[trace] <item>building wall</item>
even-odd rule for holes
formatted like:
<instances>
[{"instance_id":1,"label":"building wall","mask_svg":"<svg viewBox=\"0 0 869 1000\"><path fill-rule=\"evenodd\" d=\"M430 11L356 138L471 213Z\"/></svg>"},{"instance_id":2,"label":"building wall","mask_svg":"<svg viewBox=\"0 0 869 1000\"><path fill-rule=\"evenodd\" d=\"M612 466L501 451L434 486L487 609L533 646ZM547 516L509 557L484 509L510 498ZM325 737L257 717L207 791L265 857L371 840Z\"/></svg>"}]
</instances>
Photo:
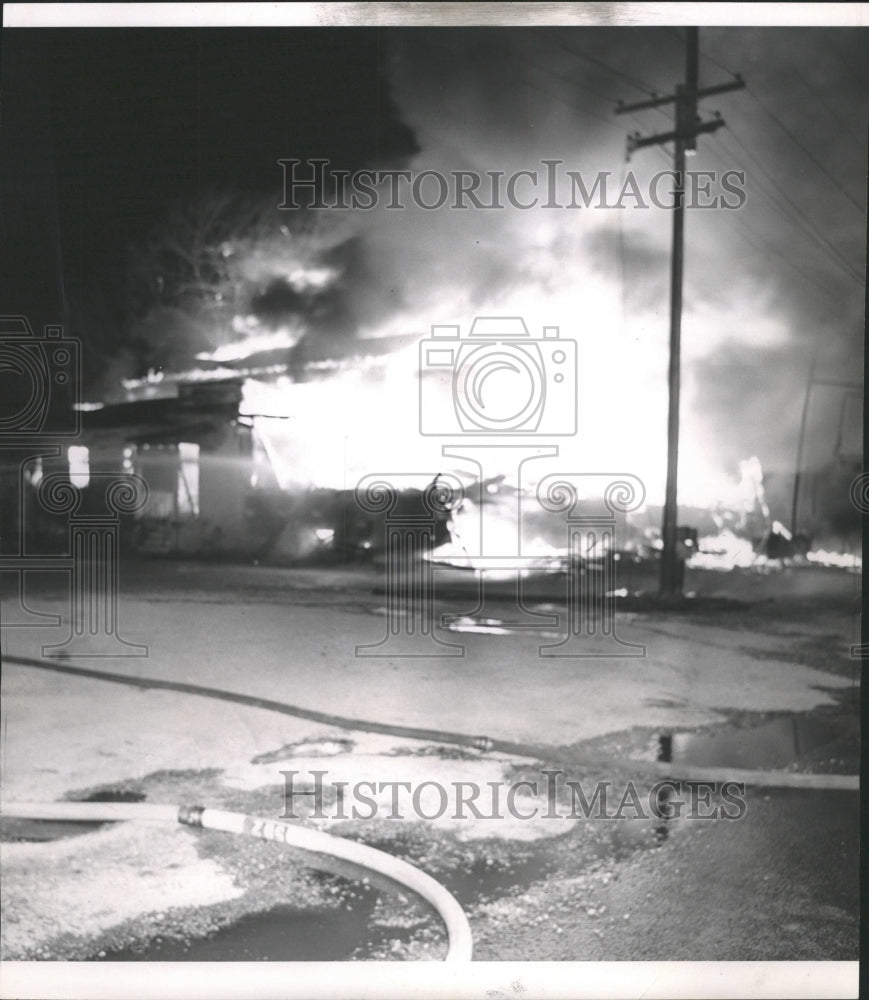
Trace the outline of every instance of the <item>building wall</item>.
<instances>
[{"instance_id":1,"label":"building wall","mask_svg":"<svg viewBox=\"0 0 869 1000\"><path fill-rule=\"evenodd\" d=\"M225 427L222 437L201 445L199 461L199 516L200 546L202 554L246 554L252 545L245 512L246 500L251 488L251 477L253 470L253 448L250 428L234 422Z\"/></svg>"}]
</instances>

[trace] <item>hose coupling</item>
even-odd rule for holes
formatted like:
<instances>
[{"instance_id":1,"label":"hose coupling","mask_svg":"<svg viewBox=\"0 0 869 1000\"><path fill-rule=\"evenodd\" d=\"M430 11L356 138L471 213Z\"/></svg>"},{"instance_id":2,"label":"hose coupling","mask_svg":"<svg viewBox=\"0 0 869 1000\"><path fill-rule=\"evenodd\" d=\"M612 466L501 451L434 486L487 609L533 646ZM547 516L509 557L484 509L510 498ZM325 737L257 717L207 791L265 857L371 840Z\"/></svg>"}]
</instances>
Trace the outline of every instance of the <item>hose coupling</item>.
<instances>
[{"instance_id":1,"label":"hose coupling","mask_svg":"<svg viewBox=\"0 0 869 1000\"><path fill-rule=\"evenodd\" d=\"M202 817L205 810L205 806L194 805L190 806L186 805L179 806L178 818L178 822L184 824L195 827L202 827Z\"/></svg>"}]
</instances>

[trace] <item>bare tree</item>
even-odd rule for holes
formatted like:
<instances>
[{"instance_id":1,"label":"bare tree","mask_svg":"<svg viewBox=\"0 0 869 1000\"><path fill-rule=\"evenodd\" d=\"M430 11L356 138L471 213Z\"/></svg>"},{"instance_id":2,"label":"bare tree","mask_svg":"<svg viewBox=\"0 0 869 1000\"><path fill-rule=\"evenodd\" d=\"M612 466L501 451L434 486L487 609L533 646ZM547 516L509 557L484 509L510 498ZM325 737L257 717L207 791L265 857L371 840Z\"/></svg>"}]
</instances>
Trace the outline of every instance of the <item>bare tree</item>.
<instances>
[{"instance_id":1,"label":"bare tree","mask_svg":"<svg viewBox=\"0 0 869 1000\"><path fill-rule=\"evenodd\" d=\"M132 321L140 320L158 308L180 308L190 312L225 313L237 305L240 283L237 271L239 256L246 249L267 237L275 227L273 207L248 197L243 198L218 192L212 192L175 207L165 219L131 249L128 268L129 302Z\"/></svg>"},{"instance_id":2,"label":"bare tree","mask_svg":"<svg viewBox=\"0 0 869 1000\"><path fill-rule=\"evenodd\" d=\"M186 203L177 205L157 227L130 248L127 276L127 356L118 362L141 375L150 369L191 365L199 352L208 351L239 337L237 322L274 282L289 279L301 269L313 267L330 249L348 238L346 224L322 218L322 213L279 213L272 201L212 191Z\"/></svg>"}]
</instances>

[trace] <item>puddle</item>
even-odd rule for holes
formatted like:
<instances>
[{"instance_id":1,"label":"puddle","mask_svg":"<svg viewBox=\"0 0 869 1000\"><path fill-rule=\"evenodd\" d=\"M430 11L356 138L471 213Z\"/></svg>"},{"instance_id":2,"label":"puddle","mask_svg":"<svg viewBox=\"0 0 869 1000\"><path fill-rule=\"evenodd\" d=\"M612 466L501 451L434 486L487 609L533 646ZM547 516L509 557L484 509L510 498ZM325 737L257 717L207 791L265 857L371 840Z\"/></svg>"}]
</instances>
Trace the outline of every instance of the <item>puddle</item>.
<instances>
[{"instance_id":1,"label":"puddle","mask_svg":"<svg viewBox=\"0 0 869 1000\"><path fill-rule=\"evenodd\" d=\"M366 869L319 855L310 877L323 882L326 895L303 896L236 919L230 925L217 928L213 918L182 939L177 930L185 925L183 915L168 915L163 937L160 924L149 926L148 936L135 943L120 940L98 957L102 961L322 961L381 960L401 956L407 944L440 958L445 940L440 922L432 909L407 889ZM604 873L638 850L657 847L652 826L644 821L581 823L563 835L526 845L502 841L469 845L441 837L432 840L427 831L412 830L400 838L369 837L364 841L416 864L447 888L468 912L477 906L521 894L553 877L568 877L592 870ZM299 863L308 869L314 858L300 858Z\"/></svg>"},{"instance_id":2,"label":"puddle","mask_svg":"<svg viewBox=\"0 0 869 1000\"><path fill-rule=\"evenodd\" d=\"M282 904L256 913L244 915L233 922L204 936L153 938L148 942L102 951L96 961L340 961L382 958L400 942L407 941L421 929L437 942L443 937L439 919L432 908L400 884L353 864L332 859L323 859L327 867L312 875L336 901L332 906Z\"/></svg>"},{"instance_id":3,"label":"puddle","mask_svg":"<svg viewBox=\"0 0 869 1000\"><path fill-rule=\"evenodd\" d=\"M340 905L335 908L304 908L282 905L245 917L204 937L184 940L156 938L148 944L105 951L99 961L335 961L381 959L401 949L400 944L419 936L430 941L434 933L438 955L442 948L442 927L433 911L404 888L372 876L367 884L337 878L341 886ZM466 909L525 891L555 874L582 873L588 864L613 863L637 850L641 840L652 847L647 834L641 837L638 823L620 824L626 837L615 835L614 824L604 823L605 838L590 837L587 831L561 838L530 851L499 857L473 855L443 859L445 865L423 865Z\"/></svg>"},{"instance_id":4,"label":"puddle","mask_svg":"<svg viewBox=\"0 0 869 1000\"><path fill-rule=\"evenodd\" d=\"M77 801L92 803L107 802L132 803L143 802L146 798L145 793L128 790L105 789L96 791Z\"/></svg>"},{"instance_id":5,"label":"puddle","mask_svg":"<svg viewBox=\"0 0 869 1000\"><path fill-rule=\"evenodd\" d=\"M316 856L316 869L309 872L309 877L322 886L323 893L334 902L324 906L321 898L303 905L304 891L295 904L285 903L235 919L232 923L201 936L196 933L184 938L158 936L119 948L108 948L92 961L340 961L384 957L397 940L406 941L422 927L439 940L442 934L435 910L401 884L357 864L324 855L312 855L299 863L305 869Z\"/></svg>"},{"instance_id":6,"label":"puddle","mask_svg":"<svg viewBox=\"0 0 869 1000\"><path fill-rule=\"evenodd\" d=\"M95 831L106 824L98 822L47 821L25 818L1 817L0 822L0 842L8 843L21 842L50 842L82 835Z\"/></svg>"},{"instance_id":7,"label":"puddle","mask_svg":"<svg viewBox=\"0 0 869 1000\"><path fill-rule=\"evenodd\" d=\"M289 906L279 906L260 913L248 915L206 937L183 941L157 939L144 949L126 948L106 952L99 961L338 961L351 959L359 952L369 952L377 943L378 934L370 929L370 918L376 902L377 892L363 889L355 891L344 907L323 910L301 909Z\"/></svg>"},{"instance_id":8,"label":"puddle","mask_svg":"<svg viewBox=\"0 0 869 1000\"><path fill-rule=\"evenodd\" d=\"M446 844L443 851L428 849L427 856L416 859L412 855L407 858L441 883L466 910L475 906L526 892L534 883L542 883L554 876L568 876L594 866L614 864L640 850L654 848L653 828L648 820L627 819L619 822L597 821L583 822L564 834L520 845L515 842L480 842L475 845L459 845L455 854ZM390 851L390 842L371 844Z\"/></svg>"},{"instance_id":9,"label":"puddle","mask_svg":"<svg viewBox=\"0 0 869 1000\"><path fill-rule=\"evenodd\" d=\"M270 763L287 759L295 756L312 757L322 757L335 756L351 752L355 745L353 740L346 738L338 738L334 739L320 738L299 741L284 745L276 750L263 753L252 758L251 763L256 764Z\"/></svg>"},{"instance_id":10,"label":"puddle","mask_svg":"<svg viewBox=\"0 0 869 1000\"><path fill-rule=\"evenodd\" d=\"M113 823L102 822L41 820L22 817L0 817L0 842L50 842L82 835L92 832ZM88 802L142 802L147 797L142 793L127 791L104 790L95 792L77 801Z\"/></svg>"},{"instance_id":11,"label":"puddle","mask_svg":"<svg viewBox=\"0 0 869 1000\"><path fill-rule=\"evenodd\" d=\"M525 889L534 882L543 880L555 867L554 859L540 853L518 859L500 860L476 858L462 870L439 874L439 879L462 905L484 903L505 895L515 888Z\"/></svg>"},{"instance_id":12,"label":"puddle","mask_svg":"<svg viewBox=\"0 0 869 1000\"><path fill-rule=\"evenodd\" d=\"M532 622L512 623L496 618L484 617L458 616L447 620L443 624L444 630L463 633L494 635L531 634L547 638L561 638L563 634L552 630L552 626L546 623L536 623Z\"/></svg>"},{"instance_id":13,"label":"puddle","mask_svg":"<svg viewBox=\"0 0 869 1000\"><path fill-rule=\"evenodd\" d=\"M433 757L446 760L458 760L479 761L481 757L481 751L476 749L467 749L463 747L449 744L428 744L418 747L395 747L387 751L383 751L381 756L388 757L403 757L416 758Z\"/></svg>"},{"instance_id":14,"label":"puddle","mask_svg":"<svg viewBox=\"0 0 869 1000\"><path fill-rule=\"evenodd\" d=\"M510 629L506 627L502 621L498 619L464 617L460 617L444 623L444 628L450 631L494 635L505 635L510 634Z\"/></svg>"},{"instance_id":15,"label":"puddle","mask_svg":"<svg viewBox=\"0 0 869 1000\"><path fill-rule=\"evenodd\" d=\"M859 751L859 719L854 713L822 716L789 716L776 718L756 726L705 734L677 733L672 735L672 761L694 765L754 769L779 769L795 763L822 762L833 765L833 770L857 771L857 755Z\"/></svg>"}]
</instances>

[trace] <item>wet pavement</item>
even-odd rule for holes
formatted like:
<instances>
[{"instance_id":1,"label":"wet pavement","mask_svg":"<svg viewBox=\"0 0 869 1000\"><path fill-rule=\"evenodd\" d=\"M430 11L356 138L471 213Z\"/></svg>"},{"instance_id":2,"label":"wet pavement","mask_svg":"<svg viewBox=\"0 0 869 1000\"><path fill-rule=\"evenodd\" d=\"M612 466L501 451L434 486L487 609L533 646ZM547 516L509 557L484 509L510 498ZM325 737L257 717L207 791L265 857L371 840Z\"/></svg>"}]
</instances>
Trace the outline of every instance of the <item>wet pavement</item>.
<instances>
[{"instance_id":1,"label":"wet pavement","mask_svg":"<svg viewBox=\"0 0 869 1000\"><path fill-rule=\"evenodd\" d=\"M498 634L496 618L460 634L469 651L462 661L355 660L351 647L382 629L370 575L224 568L165 564L130 577L121 619L131 640L152 643L148 659L96 662L97 667L220 686L353 716L534 741L572 752L545 763L588 787L634 780L641 801L652 802L641 762L822 774L857 774L859 757L859 665L848 654L855 626L848 594L855 580L844 572L807 607L802 578L790 581L791 596L760 608L757 603L623 612L618 623L626 636L649 646L644 661L544 662L535 655L540 635ZM452 890L470 918L477 960L855 959L858 934L858 797L854 792L748 788L739 822L634 815L477 822L373 819L320 824L320 828L376 846L416 864ZM439 959L445 949L442 928L430 909L397 889L323 866L297 850L211 832L2 820L4 958L235 961ZM54 675L10 665L4 669L3 798L203 803L269 817L282 815L283 770L323 768L341 777L474 782L540 780L541 764L531 758L346 730L201 698ZM38 644L18 631L12 652L37 656ZM48 587L42 595L48 609L57 598ZM614 761L610 770L579 761Z\"/></svg>"},{"instance_id":2,"label":"wet pavement","mask_svg":"<svg viewBox=\"0 0 869 1000\"><path fill-rule=\"evenodd\" d=\"M421 824L394 825L384 820L334 830L409 860L439 879L459 900L472 922L476 959L498 961L527 955L534 960L694 960L699 953L709 960L853 959L857 957L859 898L856 794L777 791L747 793L745 817L739 822L649 821L628 813L623 820L590 819L561 834L528 842L486 839L464 844ZM396 888L373 886L362 872L339 874L313 869L311 856L204 830L194 838L200 857L217 862L247 889L243 899L192 910L177 908L115 926L87 941L60 936L46 954L22 956L113 960L286 961L437 958L445 946L439 921L427 907ZM277 788L232 798L224 804L274 813L262 804ZM168 784L183 781L166 776L155 784L154 794L165 802ZM515 777L534 774L529 767Z\"/></svg>"}]
</instances>

